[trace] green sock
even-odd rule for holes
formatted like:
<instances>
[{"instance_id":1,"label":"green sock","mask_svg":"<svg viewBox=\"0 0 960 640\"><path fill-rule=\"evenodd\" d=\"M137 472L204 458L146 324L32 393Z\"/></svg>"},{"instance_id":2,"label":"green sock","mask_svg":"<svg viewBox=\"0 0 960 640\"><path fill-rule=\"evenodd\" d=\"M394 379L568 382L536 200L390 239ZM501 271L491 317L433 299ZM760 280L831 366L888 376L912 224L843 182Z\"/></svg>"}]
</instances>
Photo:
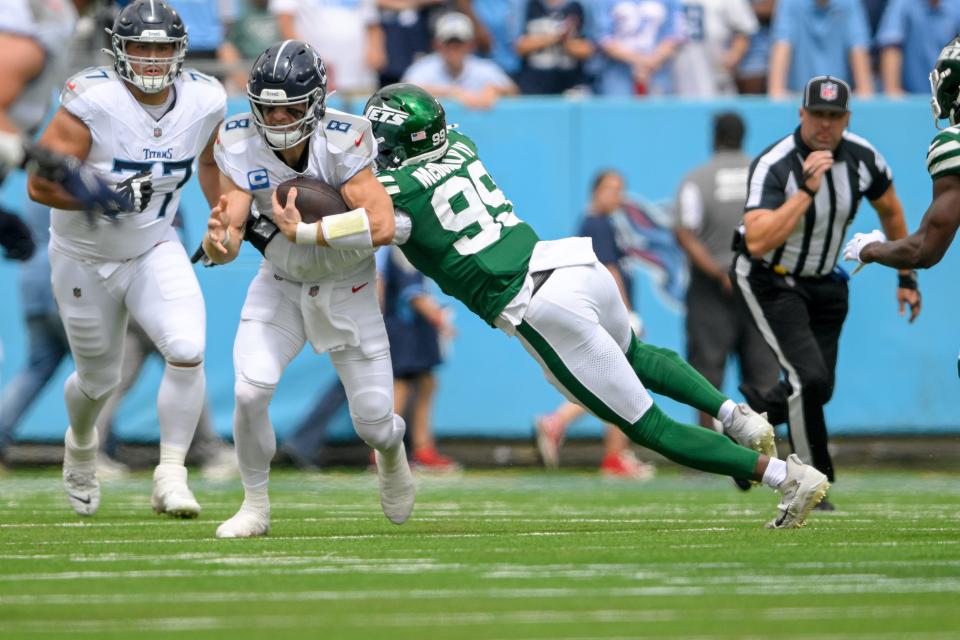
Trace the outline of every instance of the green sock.
<instances>
[{"instance_id":1,"label":"green sock","mask_svg":"<svg viewBox=\"0 0 960 640\"><path fill-rule=\"evenodd\" d=\"M711 430L674 421L654 405L634 424L622 429L632 441L657 452L682 465L702 471L724 475L746 480L753 479L759 454L736 444L727 437Z\"/></svg>"},{"instance_id":2,"label":"green sock","mask_svg":"<svg viewBox=\"0 0 960 640\"><path fill-rule=\"evenodd\" d=\"M632 367L642 382L649 390L676 400L714 417L718 415L721 405L728 399L705 378L676 353L670 350L643 343L634 335L626 355Z\"/></svg>"}]
</instances>

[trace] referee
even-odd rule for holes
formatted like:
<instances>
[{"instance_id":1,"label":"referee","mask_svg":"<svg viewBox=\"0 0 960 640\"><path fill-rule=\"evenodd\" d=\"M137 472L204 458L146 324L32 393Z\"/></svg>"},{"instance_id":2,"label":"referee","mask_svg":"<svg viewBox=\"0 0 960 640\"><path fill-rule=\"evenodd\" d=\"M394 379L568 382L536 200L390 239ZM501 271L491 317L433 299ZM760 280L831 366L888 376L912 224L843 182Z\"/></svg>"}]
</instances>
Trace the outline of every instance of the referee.
<instances>
[{"instance_id":1,"label":"referee","mask_svg":"<svg viewBox=\"0 0 960 640\"><path fill-rule=\"evenodd\" d=\"M832 483L834 476L823 409L833 394L839 334L848 310L848 275L836 265L846 231L863 197L870 201L888 238L903 238L907 232L902 206L893 187L891 172L882 155L866 140L846 131L851 115L848 106L850 88L844 81L823 75L808 81L804 92L798 128L763 151L750 165L747 199L731 275L741 304L745 304L761 333L777 357L786 379L770 390L740 386L752 408L768 412L770 423L788 422L791 445L800 458L827 475ZM911 322L921 310L915 272L901 271L896 295L902 309L905 303L911 306ZM833 510L833 506L825 500L822 509Z\"/></svg>"}]
</instances>

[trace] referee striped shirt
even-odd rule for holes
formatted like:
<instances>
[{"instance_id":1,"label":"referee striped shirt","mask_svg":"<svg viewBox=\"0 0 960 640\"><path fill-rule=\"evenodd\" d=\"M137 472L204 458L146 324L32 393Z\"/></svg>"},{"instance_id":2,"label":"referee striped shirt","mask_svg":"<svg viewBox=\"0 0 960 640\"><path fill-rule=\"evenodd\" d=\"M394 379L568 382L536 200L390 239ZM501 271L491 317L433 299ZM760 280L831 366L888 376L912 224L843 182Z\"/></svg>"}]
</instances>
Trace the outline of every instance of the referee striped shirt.
<instances>
[{"instance_id":1,"label":"referee striped shirt","mask_svg":"<svg viewBox=\"0 0 960 640\"><path fill-rule=\"evenodd\" d=\"M761 257L762 262L779 272L806 277L826 276L834 269L848 228L854 217L861 199L875 200L882 196L892 183L892 174L883 156L865 139L845 131L842 141L834 153L834 165L823 177L820 188L808 209L784 244ZM767 148L751 163L748 180L748 194L744 212L758 209L775 210L796 192L802 180L802 163L812 150L802 141L798 127L795 132Z\"/></svg>"}]
</instances>

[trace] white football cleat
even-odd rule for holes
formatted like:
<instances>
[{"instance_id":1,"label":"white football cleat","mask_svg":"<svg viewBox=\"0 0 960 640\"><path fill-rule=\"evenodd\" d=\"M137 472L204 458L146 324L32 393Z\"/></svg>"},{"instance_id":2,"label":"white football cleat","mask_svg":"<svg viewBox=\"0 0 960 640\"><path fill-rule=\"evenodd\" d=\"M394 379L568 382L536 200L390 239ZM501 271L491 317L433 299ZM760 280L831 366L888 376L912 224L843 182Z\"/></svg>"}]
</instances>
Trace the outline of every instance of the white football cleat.
<instances>
[{"instance_id":1,"label":"white football cleat","mask_svg":"<svg viewBox=\"0 0 960 640\"><path fill-rule=\"evenodd\" d=\"M270 511L268 506L265 510L251 507L244 504L236 514L221 524L216 531L216 538L242 538L264 536L268 534L270 527Z\"/></svg>"},{"instance_id":2,"label":"white football cleat","mask_svg":"<svg viewBox=\"0 0 960 640\"><path fill-rule=\"evenodd\" d=\"M724 425L724 433L732 438L742 446L772 458L778 457L775 440L774 427L766 420L766 414L759 414L754 411L745 403L739 403L732 412L729 425Z\"/></svg>"},{"instance_id":3,"label":"white football cleat","mask_svg":"<svg viewBox=\"0 0 960 640\"><path fill-rule=\"evenodd\" d=\"M71 429L68 428L64 442L63 481L68 500L70 504L77 514L87 516L95 514L100 504L100 488L96 473L97 465L97 452L99 439L95 428L93 434L91 447L83 448L77 447L74 443Z\"/></svg>"},{"instance_id":4,"label":"white football cleat","mask_svg":"<svg viewBox=\"0 0 960 640\"><path fill-rule=\"evenodd\" d=\"M155 512L182 518L196 518L202 509L187 485L187 470L185 466L166 463L158 465L154 471L151 504Z\"/></svg>"},{"instance_id":5,"label":"white football cleat","mask_svg":"<svg viewBox=\"0 0 960 640\"><path fill-rule=\"evenodd\" d=\"M812 509L822 501L830 487L827 477L812 466L804 464L796 454L792 454L786 460L787 472L786 478L777 489L782 493L782 498L778 506L779 510L778 516L767 524L766 528L798 528L803 526L806 518Z\"/></svg>"},{"instance_id":6,"label":"white football cleat","mask_svg":"<svg viewBox=\"0 0 960 640\"><path fill-rule=\"evenodd\" d=\"M375 455L380 491L380 500L383 511L387 518L395 524L403 524L409 517L413 509L415 501L415 487L412 474L407 460L405 448L401 441L399 449L392 464L388 464L380 451L376 451Z\"/></svg>"}]
</instances>

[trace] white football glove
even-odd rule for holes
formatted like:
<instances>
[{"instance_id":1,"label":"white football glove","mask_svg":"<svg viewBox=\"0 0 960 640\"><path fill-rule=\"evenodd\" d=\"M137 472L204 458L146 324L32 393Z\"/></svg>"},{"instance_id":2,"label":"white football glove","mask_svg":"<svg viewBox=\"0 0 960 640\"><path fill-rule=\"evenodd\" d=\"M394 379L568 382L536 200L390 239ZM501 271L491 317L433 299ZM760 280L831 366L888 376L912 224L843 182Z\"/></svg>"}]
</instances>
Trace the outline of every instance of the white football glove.
<instances>
[{"instance_id":1,"label":"white football glove","mask_svg":"<svg viewBox=\"0 0 960 640\"><path fill-rule=\"evenodd\" d=\"M874 230L868 233L856 233L850 241L844 246L843 255L845 260L860 262L860 254L863 248L868 245L873 243L886 241L886 236L881 230Z\"/></svg>"}]
</instances>

